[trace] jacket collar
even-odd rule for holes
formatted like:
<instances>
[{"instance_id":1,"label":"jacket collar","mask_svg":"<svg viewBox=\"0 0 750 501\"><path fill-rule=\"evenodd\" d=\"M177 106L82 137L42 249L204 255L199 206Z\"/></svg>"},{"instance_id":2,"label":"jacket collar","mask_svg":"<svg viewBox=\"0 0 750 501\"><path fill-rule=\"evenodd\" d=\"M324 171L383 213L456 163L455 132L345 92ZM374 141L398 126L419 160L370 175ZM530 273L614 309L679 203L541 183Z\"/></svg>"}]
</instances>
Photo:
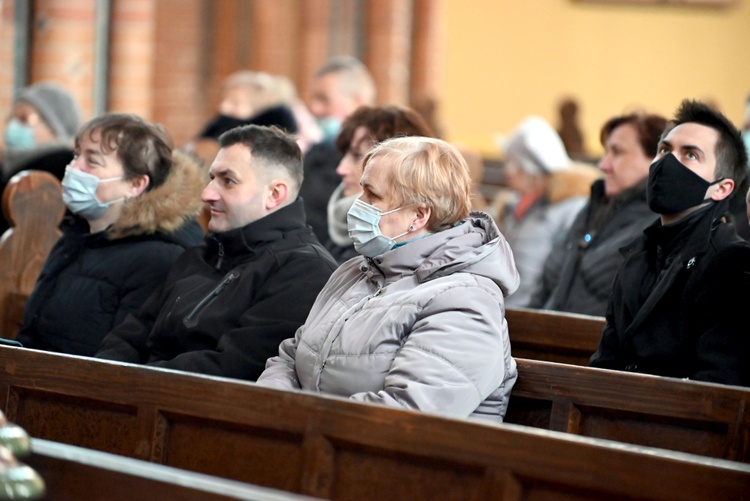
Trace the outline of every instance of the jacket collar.
<instances>
[{"instance_id":1,"label":"jacket collar","mask_svg":"<svg viewBox=\"0 0 750 501\"><path fill-rule=\"evenodd\" d=\"M659 244L670 246L664 239L675 238L683 239L683 245L677 246L681 255L688 260L706 253L709 247L712 234L718 226L727 222L726 215L729 203L728 199L724 199L698 211L671 225L663 226L659 218L644 231L645 238L635 240L621 249L624 255L654 247Z\"/></svg>"},{"instance_id":2,"label":"jacket collar","mask_svg":"<svg viewBox=\"0 0 750 501\"><path fill-rule=\"evenodd\" d=\"M220 243L223 248L223 252L230 256L256 252L258 248L286 237L291 232L303 230L307 227L304 208L301 198L297 198L292 204L283 207L261 218L242 227L219 233L209 233L206 237L207 250L211 254L218 252Z\"/></svg>"}]
</instances>

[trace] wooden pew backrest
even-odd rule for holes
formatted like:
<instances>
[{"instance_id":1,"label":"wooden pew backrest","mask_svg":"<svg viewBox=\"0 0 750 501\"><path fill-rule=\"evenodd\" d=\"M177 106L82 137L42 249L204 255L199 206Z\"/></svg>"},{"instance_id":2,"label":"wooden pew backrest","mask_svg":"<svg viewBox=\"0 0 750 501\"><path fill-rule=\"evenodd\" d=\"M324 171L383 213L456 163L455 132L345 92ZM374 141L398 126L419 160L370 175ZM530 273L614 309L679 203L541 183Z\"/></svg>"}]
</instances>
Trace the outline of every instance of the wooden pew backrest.
<instances>
[{"instance_id":1,"label":"wooden pew backrest","mask_svg":"<svg viewBox=\"0 0 750 501\"><path fill-rule=\"evenodd\" d=\"M605 323L604 317L592 316L544 310L538 310L519 308L507 308L506 313L512 353L514 357L586 366L590 357L597 349Z\"/></svg>"},{"instance_id":2,"label":"wooden pew backrest","mask_svg":"<svg viewBox=\"0 0 750 501\"><path fill-rule=\"evenodd\" d=\"M47 499L58 501L131 501L135 499L151 500L212 501L246 500L263 501L304 501L312 498L183 470L125 457L40 439L32 439L32 455L23 461L36 470L46 483Z\"/></svg>"},{"instance_id":3,"label":"wooden pew backrest","mask_svg":"<svg viewBox=\"0 0 750 501\"><path fill-rule=\"evenodd\" d=\"M596 440L512 425L488 425L308 394L267 389L244 382L18 348L0 347L0 401L8 419L25 428L33 437L60 441L259 485L324 498L347 499L535 500L546 499L738 499L746 495L750 479L750 465Z\"/></svg>"},{"instance_id":4,"label":"wooden pew backrest","mask_svg":"<svg viewBox=\"0 0 750 501\"><path fill-rule=\"evenodd\" d=\"M20 172L11 178L3 193L2 208L5 216L11 226L0 238L0 318L1 337L14 339L21 324L24 305L33 288L51 249L60 237L59 225L65 213L65 207L62 199L60 182L50 173L32 170Z\"/></svg>"},{"instance_id":5,"label":"wooden pew backrest","mask_svg":"<svg viewBox=\"0 0 750 501\"><path fill-rule=\"evenodd\" d=\"M750 463L750 389L738 387L592 368L530 360L517 359L519 377L512 391L506 422L575 434L661 448Z\"/></svg>"}]
</instances>

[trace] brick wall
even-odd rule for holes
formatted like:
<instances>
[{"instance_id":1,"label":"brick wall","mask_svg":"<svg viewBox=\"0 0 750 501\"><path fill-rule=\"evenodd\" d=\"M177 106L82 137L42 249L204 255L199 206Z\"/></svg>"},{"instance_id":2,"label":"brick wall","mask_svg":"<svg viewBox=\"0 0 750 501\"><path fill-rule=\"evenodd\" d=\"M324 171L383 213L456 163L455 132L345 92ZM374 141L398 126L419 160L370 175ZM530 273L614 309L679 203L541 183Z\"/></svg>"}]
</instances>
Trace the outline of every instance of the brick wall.
<instances>
[{"instance_id":1,"label":"brick wall","mask_svg":"<svg viewBox=\"0 0 750 501\"><path fill-rule=\"evenodd\" d=\"M422 48L414 59L425 68L413 68L411 32L425 33L427 38L440 38L429 17L432 0L405 2L401 0L182 0L112 0L111 15L108 96L108 111L133 113L166 126L178 146L184 144L198 132L207 118L216 112L222 80L235 70L246 69L287 75L296 84L299 96L305 99L312 73L332 54L352 54L362 57L373 73L378 87L378 102L408 103L409 94L425 86L434 86L433 74L425 67L436 61ZM93 113L95 62L96 0L33 0L29 81L55 79L70 88L80 103L85 119ZM13 63L13 0L0 0L0 109L9 110L12 101ZM365 6L364 27L360 25L359 6Z\"/></svg>"},{"instance_id":2,"label":"brick wall","mask_svg":"<svg viewBox=\"0 0 750 501\"><path fill-rule=\"evenodd\" d=\"M156 38L155 27L156 0L114 0L112 4L110 38L109 111L133 113L141 116L148 120L152 119L154 61L155 57L154 42Z\"/></svg>"},{"instance_id":3,"label":"brick wall","mask_svg":"<svg viewBox=\"0 0 750 501\"><path fill-rule=\"evenodd\" d=\"M13 2L7 0L0 3L0 107L0 119L4 119L12 103L13 82L14 76L13 69L13 49L14 29L13 23L14 15L14 6ZM2 141L0 138L0 145Z\"/></svg>"},{"instance_id":4,"label":"brick wall","mask_svg":"<svg viewBox=\"0 0 750 501\"><path fill-rule=\"evenodd\" d=\"M55 80L68 88L72 91L81 107L84 119L90 117L93 107L93 77L95 26L95 0L80 0L73 2L66 0L36 0L32 14L30 66L29 82L33 83L45 80Z\"/></svg>"},{"instance_id":5,"label":"brick wall","mask_svg":"<svg viewBox=\"0 0 750 501\"><path fill-rule=\"evenodd\" d=\"M202 76L206 70L202 65L204 40L202 18L204 4L203 0L158 0L157 6L155 30L158 35L152 44L153 56L152 82L153 96L151 117L153 121L164 124L172 135L176 145L183 145L197 133L201 127L204 108L205 92Z\"/></svg>"}]
</instances>

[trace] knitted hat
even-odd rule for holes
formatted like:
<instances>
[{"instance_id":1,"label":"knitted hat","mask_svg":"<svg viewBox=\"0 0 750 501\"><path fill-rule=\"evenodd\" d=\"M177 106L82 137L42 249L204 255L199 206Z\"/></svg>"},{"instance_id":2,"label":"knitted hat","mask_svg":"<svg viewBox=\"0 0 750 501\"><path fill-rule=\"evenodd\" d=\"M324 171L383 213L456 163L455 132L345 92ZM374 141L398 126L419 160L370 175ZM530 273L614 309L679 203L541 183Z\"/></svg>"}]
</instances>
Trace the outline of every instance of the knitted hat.
<instances>
[{"instance_id":1,"label":"knitted hat","mask_svg":"<svg viewBox=\"0 0 750 501\"><path fill-rule=\"evenodd\" d=\"M22 101L34 107L59 140L65 141L73 138L81 124L81 118L78 106L71 93L60 85L52 82L42 82L25 87L18 92L16 102Z\"/></svg>"},{"instance_id":2,"label":"knitted hat","mask_svg":"<svg viewBox=\"0 0 750 501\"><path fill-rule=\"evenodd\" d=\"M543 119L537 116L530 116L523 120L508 139L502 142L501 146L505 151L506 156L512 159L525 171L533 175L538 175L544 173L552 173L569 168L572 163L567 153L563 143L557 132Z\"/></svg>"}]
</instances>

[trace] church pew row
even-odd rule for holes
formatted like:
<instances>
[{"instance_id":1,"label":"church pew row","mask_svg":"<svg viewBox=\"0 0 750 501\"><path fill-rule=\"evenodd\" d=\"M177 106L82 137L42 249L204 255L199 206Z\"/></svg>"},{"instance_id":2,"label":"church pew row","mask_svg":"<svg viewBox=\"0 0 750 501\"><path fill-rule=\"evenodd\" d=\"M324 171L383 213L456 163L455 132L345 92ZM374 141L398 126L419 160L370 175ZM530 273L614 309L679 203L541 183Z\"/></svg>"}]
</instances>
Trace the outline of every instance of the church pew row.
<instances>
[{"instance_id":1,"label":"church pew row","mask_svg":"<svg viewBox=\"0 0 750 501\"><path fill-rule=\"evenodd\" d=\"M23 461L33 468L44 480L46 487L46 496L42 499L58 501L131 501L135 499L149 500L214 501L246 500L263 501L305 501L313 498L174 468L103 452L45 440L32 438L32 454Z\"/></svg>"},{"instance_id":2,"label":"church pew row","mask_svg":"<svg viewBox=\"0 0 750 501\"><path fill-rule=\"evenodd\" d=\"M742 462L750 464L750 389L739 387L601 369L517 358L519 377L512 391L506 422L575 434L679 451Z\"/></svg>"},{"instance_id":3,"label":"church pew row","mask_svg":"<svg viewBox=\"0 0 750 501\"><path fill-rule=\"evenodd\" d=\"M597 349L605 321L604 317L591 316L545 310L538 310L519 308L508 308L505 315L507 320L512 349L514 357L586 366L590 357Z\"/></svg>"},{"instance_id":4,"label":"church pew row","mask_svg":"<svg viewBox=\"0 0 750 501\"><path fill-rule=\"evenodd\" d=\"M105 499L109 501L129 501L133 499L152 499L190 501L254 500L259 501L312 501L319 499L206 475L125 457L40 439L32 439L33 455L25 459L25 463L34 468L45 479L47 495L41 499L60 501L91 501ZM498 499L517 499L514 495Z\"/></svg>"},{"instance_id":5,"label":"church pew row","mask_svg":"<svg viewBox=\"0 0 750 501\"><path fill-rule=\"evenodd\" d=\"M0 350L0 403L9 420L25 428L34 437L67 443L266 487L322 498L349 499L498 499L502 500L575 499L741 499L748 496L750 464L590 438L509 424L491 425L363 404L335 398L261 388L245 382L3 346Z\"/></svg>"}]
</instances>

